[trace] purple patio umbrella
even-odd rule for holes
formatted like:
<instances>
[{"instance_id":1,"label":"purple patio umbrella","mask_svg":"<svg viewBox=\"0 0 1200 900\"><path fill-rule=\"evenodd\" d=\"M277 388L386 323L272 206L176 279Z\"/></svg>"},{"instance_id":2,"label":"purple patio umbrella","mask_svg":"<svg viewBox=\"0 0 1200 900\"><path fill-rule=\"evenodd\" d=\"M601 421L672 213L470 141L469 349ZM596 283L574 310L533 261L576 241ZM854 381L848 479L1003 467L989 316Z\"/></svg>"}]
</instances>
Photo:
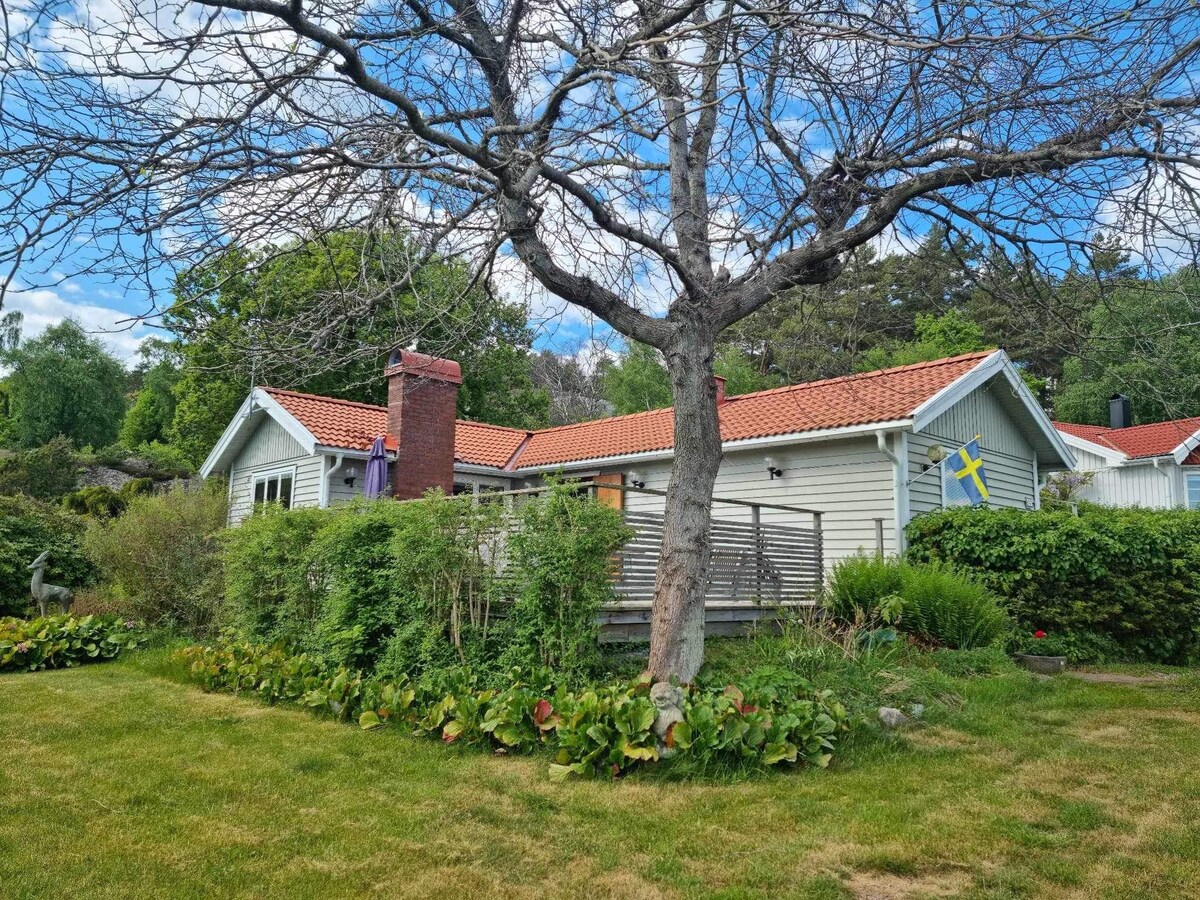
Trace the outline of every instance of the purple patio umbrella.
<instances>
[{"instance_id":1,"label":"purple patio umbrella","mask_svg":"<svg viewBox=\"0 0 1200 900\"><path fill-rule=\"evenodd\" d=\"M364 495L369 499L376 499L383 495L387 479L387 461L383 438L378 436L373 443L366 465L364 484Z\"/></svg>"}]
</instances>

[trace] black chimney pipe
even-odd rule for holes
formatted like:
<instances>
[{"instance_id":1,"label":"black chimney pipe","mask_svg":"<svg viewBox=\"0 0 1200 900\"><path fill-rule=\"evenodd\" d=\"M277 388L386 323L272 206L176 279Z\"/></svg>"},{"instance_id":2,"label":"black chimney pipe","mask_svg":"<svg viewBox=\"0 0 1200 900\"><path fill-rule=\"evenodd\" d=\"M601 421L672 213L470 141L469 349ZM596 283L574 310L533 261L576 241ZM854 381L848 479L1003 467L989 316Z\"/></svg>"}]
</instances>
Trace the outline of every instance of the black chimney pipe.
<instances>
[{"instance_id":1,"label":"black chimney pipe","mask_svg":"<svg viewBox=\"0 0 1200 900\"><path fill-rule=\"evenodd\" d=\"M1109 399L1109 416L1111 429L1120 429L1129 427L1132 423L1131 401L1127 395L1117 393Z\"/></svg>"}]
</instances>

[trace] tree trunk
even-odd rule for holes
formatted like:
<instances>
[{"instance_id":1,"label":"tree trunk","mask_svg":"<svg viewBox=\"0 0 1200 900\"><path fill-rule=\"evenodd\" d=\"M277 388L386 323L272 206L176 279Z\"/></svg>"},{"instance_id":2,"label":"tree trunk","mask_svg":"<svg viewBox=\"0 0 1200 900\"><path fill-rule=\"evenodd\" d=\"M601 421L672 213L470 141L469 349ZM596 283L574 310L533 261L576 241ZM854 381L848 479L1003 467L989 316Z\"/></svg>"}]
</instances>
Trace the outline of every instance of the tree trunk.
<instances>
[{"instance_id":1,"label":"tree trunk","mask_svg":"<svg viewBox=\"0 0 1200 900\"><path fill-rule=\"evenodd\" d=\"M710 517L713 489L722 456L712 364L714 339L708 328L685 325L679 327L665 351L675 407L674 458L665 507L663 533L652 614L649 671L655 682L675 678L685 682L694 678L703 661L704 631L704 604L710 555Z\"/></svg>"}]
</instances>

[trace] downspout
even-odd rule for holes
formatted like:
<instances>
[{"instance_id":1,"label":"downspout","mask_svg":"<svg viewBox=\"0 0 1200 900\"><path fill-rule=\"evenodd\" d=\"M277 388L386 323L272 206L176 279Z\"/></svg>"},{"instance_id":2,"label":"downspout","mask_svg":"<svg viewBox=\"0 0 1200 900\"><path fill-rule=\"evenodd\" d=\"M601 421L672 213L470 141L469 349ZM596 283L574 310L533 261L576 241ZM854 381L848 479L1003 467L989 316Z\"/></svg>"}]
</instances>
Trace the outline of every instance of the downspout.
<instances>
[{"instance_id":1,"label":"downspout","mask_svg":"<svg viewBox=\"0 0 1200 900\"><path fill-rule=\"evenodd\" d=\"M1167 508L1172 509L1176 508L1175 484L1174 469L1165 469L1160 466L1161 458L1156 457L1152 461L1152 467L1167 479Z\"/></svg>"},{"instance_id":2,"label":"downspout","mask_svg":"<svg viewBox=\"0 0 1200 900\"><path fill-rule=\"evenodd\" d=\"M895 549L897 554L903 553L906 544L904 531L909 515L909 501L907 479L907 433L903 431L896 431L896 451L889 448L887 442L887 432L878 429L875 434L879 451L893 464L893 491L895 526Z\"/></svg>"},{"instance_id":3,"label":"downspout","mask_svg":"<svg viewBox=\"0 0 1200 900\"><path fill-rule=\"evenodd\" d=\"M344 460L344 453L337 453L335 459L335 463L323 476L321 486L321 494L319 504L320 508L327 508L329 505L329 479L333 475L341 468ZM324 470L324 464L322 461L322 467Z\"/></svg>"}]
</instances>

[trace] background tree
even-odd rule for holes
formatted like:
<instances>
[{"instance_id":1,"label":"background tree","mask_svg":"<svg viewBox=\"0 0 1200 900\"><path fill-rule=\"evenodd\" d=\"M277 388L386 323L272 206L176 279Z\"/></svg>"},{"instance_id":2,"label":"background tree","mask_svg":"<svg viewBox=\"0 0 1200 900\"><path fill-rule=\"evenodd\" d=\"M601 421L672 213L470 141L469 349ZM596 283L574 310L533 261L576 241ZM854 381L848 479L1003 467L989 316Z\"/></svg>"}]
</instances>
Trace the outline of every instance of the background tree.
<instances>
[{"instance_id":1,"label":"background tree","mask_svg":"<svg viewBox=\"0 0 1200 900\"><path fill-rule=\"evenodd\" d=\"M1200 415L1200 332L1195 315L1200 305L1200 273L1189 267L1166 278L1144 281L1125 279L1086 315L1087 333L1080 355L1065 360L1060 387L1053 398L1055 416L1065 421L1104 425L1109 424L1107 400L1117 392L1130 395L1136 424Z\"/></svg>"},{"instance_id":2,"label":"background tree","mask_svg":"<svg viewBox=\"0 0 1200 900\"><path fill-rule=\"evenodd\" d=\"M174 390L180 376L176 354L170 345L156 338L150 338L143 342L141 349L141 360L130 375L131 386L135 386L119 435L120 443L130 449L154 443L165 443L175 415L176 401Z\"/></svg>"},{"instance_id":3,"label":"background tree","mask_svg":"<svg viewBox=\"0 0 1200 900\"><path fill-rule=\"evenodd\" d=\"M10 438L16 446L30 448L45 444L61 434L79 446L105 447L115 442L124 412L125 370L119 361L107 352L99 341L88 336L77 322L66 320L49 328L39 337L22 343L4 354L4 360L12 369L7 381L10 401Z\"/></svg>"},{"instance_id":4,"label":"background tree","mask_svg":"<svg viewBox=\"0 0 1200 900\"><path fill-rule=\"evenodd\" d=\"M794 0L533 3L464 1L367 4L341 0L203 0L195 5L112 0L101 19L81 7L35 6L4 47L38 46L36 55L8 49L0 210L13 242L0 256L11 264L49 272L81 236L103 248L104 265L142 274L166 256L191 265L233 243L252 246L267 235L406 228L421 248L387 278L410 285L428 259L460 256L480 267L522 268L535 285L663 353L670 376L676 429L651 634L650 669L655 678L692 678L702 661L711 495L721 456L712 374L718 335L790 289L833 281L854 250L883 235L934 222L1011 246L1071 248L1087 240L1101 213L1154 230L1168 216L1180 241L1196 206L1188 171L1196 157L1200 9L1187 0L1159 0L1131 7L1090 0L859 4ZM387 298L362 277L321 304L273 352L299 346L326 353L329 336L373 317Z\"/></svg>"},{"instance_id":5,"label":"background tree","mask_svg":"<svg viewBox=\"0 0 1200 900\"><path fill-rule=\"evenodd\" d=\"M272 255L271 250L232 249L207 265L187 271L176 283L176 302L162 320L175 337L172 350L180 359L181 371L173 387L174 406L168 438L195 466L204 460L254 383L379 404L386 403L386 381L380 376L387 356L402 336L421 350L452 356L462 364L465 381L459 395L459 414L465 418L515 427L538 427L547 423L548 396L532 382L529 349L532 337L522 309L479 289L469 289L469 274L460 263L428 259L406 288L395 290L387 270L410 251L404 238L342 232L292 248L286 255ZM361 278L379 296L373 317L330 321L318 349L294 343L295 330L305 333L327 327L318 323L345 286Z\"/></svg>"}]
</instances>

